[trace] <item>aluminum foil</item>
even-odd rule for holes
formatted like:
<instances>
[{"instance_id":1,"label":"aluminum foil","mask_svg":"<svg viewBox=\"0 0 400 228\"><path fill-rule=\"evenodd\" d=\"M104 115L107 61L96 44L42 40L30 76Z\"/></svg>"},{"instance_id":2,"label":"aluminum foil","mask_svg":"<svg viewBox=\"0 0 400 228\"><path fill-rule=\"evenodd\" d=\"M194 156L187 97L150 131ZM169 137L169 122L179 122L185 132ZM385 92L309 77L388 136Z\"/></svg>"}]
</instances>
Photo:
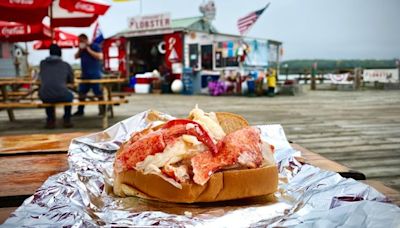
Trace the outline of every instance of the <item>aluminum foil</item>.
<instances>
[{"instance_id":1,"label":"aluminum foil","mask_svg":"<svg viewBox=\"0 0 400 228\"><path fill-rule=\"evenodd\" d=\"M287 141L283 128L279 125L268 125L258 126L262 132L262 138L276 147L275 157L280 173L279 189L274 195L249 199L214 203L182 204L164 203L132 197L126 198L115 197L111 192L114 154L121 144L128 139L131 133L144 128L147 112L143 112L116 124L105 131L74 139L70 146L68 154L69 169L51 177L9 217L3 225L5 227L56 227L141 226L194 227L357 227L400 227L400 207L390 203L386 197L371 187L351 179L344 178L336 173L322 170L316 167L301 164L295 158L301 155L299 151L294 150ZM169 118L174 118L165 114Z\"/></svg>"}]
</instances>

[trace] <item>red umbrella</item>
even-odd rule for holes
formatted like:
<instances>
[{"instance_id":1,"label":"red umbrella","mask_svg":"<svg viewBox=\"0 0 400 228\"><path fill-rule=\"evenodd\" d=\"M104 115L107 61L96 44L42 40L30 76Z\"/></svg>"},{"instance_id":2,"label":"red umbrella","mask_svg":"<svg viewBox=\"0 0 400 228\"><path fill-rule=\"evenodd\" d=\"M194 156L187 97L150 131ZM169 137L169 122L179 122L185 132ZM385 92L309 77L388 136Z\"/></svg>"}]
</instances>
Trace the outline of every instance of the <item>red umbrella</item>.
<instances>
[{"instance_id":1,"label":"red umbrella","mask_svg":"<svg viewBox=\"0 0 400 228\"><path fill-rule=\"evenodd\" d=\"M98 16L98 14L93 14L74 11L69 11L60 6L60 0L55 0L53 3L52 11L51 22L52 27L87 27L97 20Z\"/></svg>"},{"instance_id":2,"label":"red umbrella","mask_svg":"<svg viewBox=\"0 0 400 228\"><path fill-rule=\"evenodd\" d=\"M35 8L33 9L42 8L46 8L50 5L52 0L5 0L7 1L2 0L1 2L0 0L0 7L5 7L21 9L30 9Z\"/></svg>"},{"instance_id":3,"label":"red umbrella","mask_svg":"<svg viewBox=\"0 0 400 228\"><path fill-rule=\"evenodd\" d=\"M45 40L38 41L34 43L33 48L37 50L48 49L52 43L56 43L59 47L64 48L73 48L78 46L79 42L78 38L76 35L72 34L62 31L59 29L55 29L54 34L55 32L55 35L53 41L49 39Z\"/></svg>"},{"instance_id":4,"label":"red umbrella","mask_svg":"<svg viewBox=\"0 0 400 228\"><path fill-rule=\"evenodd\" d=\"M82 12L91 14L104 15L109 8L110 6L109 2L105 0L60 0L60 5L61 7L70 11Z\"/></svg>"},{"instance_id":5,"label":"red umbrella","mask_svg":"<svg viewBox=\"0 0 400 228\"><path fill-rule=\"evenodd\" d=\"M41 22L44 17L48 14L48 8L52 0L26 0L28 1L20 0L0 0L0 9L1 13L0 16L0 20L9 21L14 21L26 23L30 23Z\"/></svg>"},{"instance_id":6,"label":"red umbrella","mask_svg":"<svg viewBox=\"0 0 400 228\"><path fill-rule=\"evenodd\" d=\"M61 0L61 5L59 0L0 0L0 20L20 22L27 24L31 24L41 22L45 16L49 15L51 18L51 26L54 27L86 27L91 25L97 19L98 15L104 14L110 6L105 0Z\"/></svg>"},{"instance_id":7,"label":"red umbrella","mask_svg":"<svg viewBox=\"0 0 400 228\"><path fill-rule=\"evenodd\" d=\"M13 22L0 21L0 41L17 42L23 42L27 41L38 40L49 39L51 36L51 32L49 28L45 26L41 23L31 24L30 25Z\"/></svg>"}]
</instances>

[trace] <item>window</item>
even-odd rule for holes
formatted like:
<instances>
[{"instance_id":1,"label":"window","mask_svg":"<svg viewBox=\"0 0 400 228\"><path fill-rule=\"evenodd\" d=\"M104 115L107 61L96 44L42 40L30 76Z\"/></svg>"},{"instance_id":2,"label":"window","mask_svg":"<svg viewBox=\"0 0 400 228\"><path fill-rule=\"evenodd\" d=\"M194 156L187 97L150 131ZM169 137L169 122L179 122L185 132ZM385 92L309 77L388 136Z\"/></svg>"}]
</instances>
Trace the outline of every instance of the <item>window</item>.
<instances>
[{"instance_id":1,"label":"window","mask_svg":"<svg viewBox=\"0 0 400 228\"><path fill-rule=\"evenodd\" d=\"M191 67L195 69L199 67L198 63L199 61L199 57L198 44L190 44L189 47L189 67Z\"/></svg>"},{"instance_id":2,"label":"window","mask_svg":"<svg viewBox=\"0 0 400 228\"><path fill-rule=\"evenodd\" d=\"M215 61L215 68L232 67L238 67L239 65L237 53L238 45L238 43L234 41L225 41L221 42L217 42L216 44Z\"/></svg>"},{"instance_id":3,"label":"window","mask_svg":"<svg viewBox=\"0 0 400 228\"><path fill-rule=\"evenodd\" d=\"M211 45L202 45L201 48L201 65L203 69L213 70L213 46Z\"/></svg>"}]
</instances>

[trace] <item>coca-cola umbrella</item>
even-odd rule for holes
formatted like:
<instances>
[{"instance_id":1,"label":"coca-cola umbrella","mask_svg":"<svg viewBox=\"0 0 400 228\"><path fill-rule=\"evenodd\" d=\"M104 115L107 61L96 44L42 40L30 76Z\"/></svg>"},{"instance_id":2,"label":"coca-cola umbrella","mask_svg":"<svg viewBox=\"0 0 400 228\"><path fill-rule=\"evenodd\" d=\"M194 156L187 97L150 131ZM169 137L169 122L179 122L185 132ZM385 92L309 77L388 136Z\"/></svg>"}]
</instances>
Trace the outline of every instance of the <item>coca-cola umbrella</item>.
<instances>
[{"instance_id":1,"label":"coca-cola umbrella","mask_svg":"<svg viewBox=\"0 0 400 228\"><path fill-rule=\"evenodd\" d=\"M98 15L102 15L107 11L110 6L106 1L102 0L55 0L52 5L50 14L52 27L87 27L97 20Z\"/></svg>"},{"instance_id":2,"label":"coca-cola umbrella","mask_svg":"<svg viewBox=\"0 0 400 228\"><path fill-rule=\"evenodd\" d=\"M41 22L44 17L48 15L48 10L52 0L0 0L0 20L5 21L12 21L32 24Z\"/></svg>"},{"instance_id":3,"label":"coca-cola umbrella","mask_svg":"<svg viewBox=\"0 0 400 228\"><path fill-rule=\"evenodd\" d=\"M98 15L103 15L111 5L105 0L30 0L0 0L0 20L7 21L12 21L30 24L40 22L42 22L43 18L48 15L51 19L51 27L86 27L91 25L97 19Z\"/></svg>"},{"instance_id":4,"label":"coca-cola umbrella","mask_svg":"<svg viewBox=\"0 0 400 228\"><path fill-rule=\"evenodd\" d=\"M25 24L13 22L0 21L0 41L17 42L23 42L37 40L42 40L51 38L51 32L49 28L45 26L41 23L29 24Z\"/></svg>"},{"instance_id":5,"label":"coca-cola umbrella","mask_svg":"<svg viewBox=\"0 0 400 228\"><path fill-rule=\"evenodd\" d=\"M65 9L71 12L82 12L91 14L104 15L107 11L109 9L110 5L109 1L103 0L60 0L60 6Z\"/></svg>"},{"instance_id":6,"label":"coca-cola umbrella","mask_svg":"<svg viewBox=\"0 0 400 228\"><path fill-rule=\"evenodd\" d=\"M77 47L79 43L78 36L75 35L70 33L65 32L59 29L55 29L53 41L51 39L43 40L38 41L34 43L33 48L37 50L49 49L50 45L53 43L57 44L59 47L64 48L72 48Z\"/></svg>"}]
</instances>

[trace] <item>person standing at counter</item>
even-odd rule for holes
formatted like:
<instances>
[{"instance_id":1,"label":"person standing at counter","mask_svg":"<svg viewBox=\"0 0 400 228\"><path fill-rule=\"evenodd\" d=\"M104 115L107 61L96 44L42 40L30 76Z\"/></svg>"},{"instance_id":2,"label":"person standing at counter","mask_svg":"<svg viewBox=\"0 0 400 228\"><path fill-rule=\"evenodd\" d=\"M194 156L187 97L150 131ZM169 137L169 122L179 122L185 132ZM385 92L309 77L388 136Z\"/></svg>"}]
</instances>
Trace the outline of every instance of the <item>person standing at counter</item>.
<instances>
[{"instance_id":1,"label":"person standing at counter","mask_svg":"<svg viewBox=\"0 0 400 228\"><path fill-rule=\"evenodd\" d=\"M78 36L79 40L79 49L75 56L76 59L81 58L81 79L101 79L101 61L103 57L102 51L99 45L95 43L90 44L87 35L83 34ZM79 100L83 102L86 98L88 91L92 90L95 96L99 99L103 99L102 90L101 92L100 84L96 83L97 84L79 84ZM74 113L73 116L84 116L84 105L79 105L77 112ZM105 106L100 104L99 109L99 114L102 115L105 110Z\"/></svg>"}]
</instances>

